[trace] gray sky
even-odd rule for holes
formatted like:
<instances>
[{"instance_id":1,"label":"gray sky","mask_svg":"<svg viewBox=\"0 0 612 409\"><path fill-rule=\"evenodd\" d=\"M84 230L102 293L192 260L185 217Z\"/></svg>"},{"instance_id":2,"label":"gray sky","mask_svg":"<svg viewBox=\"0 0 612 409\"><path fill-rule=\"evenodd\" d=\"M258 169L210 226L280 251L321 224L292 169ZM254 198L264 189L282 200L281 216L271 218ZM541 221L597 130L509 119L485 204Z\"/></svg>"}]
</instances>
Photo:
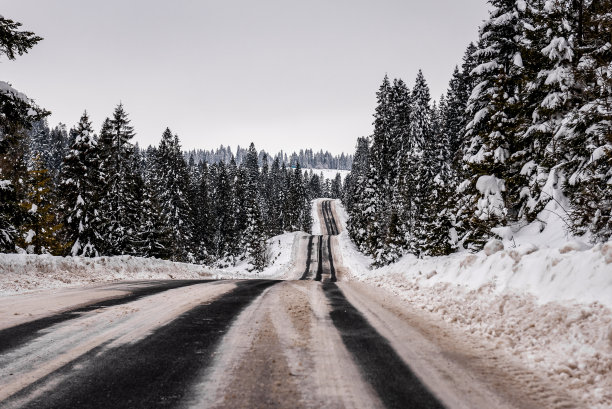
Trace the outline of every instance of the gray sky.
<instances>
[{"instance_id":1,"label":"gray sky","mask_svg":"<svg viewBox=\"0 0 612 409\"><path fill-rule=\"evenodd\" d=\"M0 79L8 81L52 112L51 126L60 121L72 127L87 108L97 130L119 101L123 102L137 133L135 140L142 145L157 144L166 125L178 134L185 148L212 148L222 144L234 147L254 141L257 148L273 151L306 148L353 152L357 136L370 134L376 92L384 75L403 78L411 87L418 69L422 68L435 99L445 91L454 66L460 62L467 44L477 38L477 28L487 15L486 0L301 0L209 0L205 1L115 0L0 0L0 11L5 17L22 22L25 28L46 38L25 56L14 61L0 60Z\"/></svg>"}]
</instances>

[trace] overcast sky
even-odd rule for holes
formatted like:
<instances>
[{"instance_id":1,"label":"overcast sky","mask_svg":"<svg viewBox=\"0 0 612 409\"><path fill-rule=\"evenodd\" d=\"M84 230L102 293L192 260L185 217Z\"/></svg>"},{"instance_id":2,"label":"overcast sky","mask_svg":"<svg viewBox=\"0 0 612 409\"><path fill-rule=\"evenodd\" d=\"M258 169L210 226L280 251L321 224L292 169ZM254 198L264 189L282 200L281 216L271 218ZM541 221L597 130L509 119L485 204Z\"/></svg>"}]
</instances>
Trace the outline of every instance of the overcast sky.
<instances>
[{"instance_id":1,"label":"overcast sky","mask_svg":"<svg viewBox=\"0 0 612 409\"><path fill-rule=\"evenodd\" d=\"M14 61L0 60L0 77L53 113L49 124L61 122L73 127L85 109L90 113L96 130L119 102L123 102L137 133L135 140L142 145L157 144L166 126L178 134L185 148L212 148L222 144L234 147L254 141L257 148L273 151L310 147L335 152L353 152L357 136L370 135L376 92L385 74L403 78L411 87L419 67L423 70L435 99L445 91L454 66L460 62L467 44L477 39L477 28L487 15L486 0L221 0L215 1L163 0L0 0L0 12L5 17L22 22L25 28L45 38L30 53Z\"/></svg>"}]
</instances>

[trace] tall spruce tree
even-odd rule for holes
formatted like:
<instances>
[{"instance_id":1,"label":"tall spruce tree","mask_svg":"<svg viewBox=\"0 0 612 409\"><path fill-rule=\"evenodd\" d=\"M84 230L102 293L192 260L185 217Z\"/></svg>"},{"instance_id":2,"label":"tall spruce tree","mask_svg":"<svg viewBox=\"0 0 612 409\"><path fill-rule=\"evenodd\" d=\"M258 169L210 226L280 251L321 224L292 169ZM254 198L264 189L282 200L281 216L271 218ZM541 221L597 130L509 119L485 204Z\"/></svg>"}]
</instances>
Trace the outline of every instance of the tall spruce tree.
<instances>
[{"instance_id":1,"label":"tall spruce tree","mask_svg":"<svg viewBox=\"0 0 612 409\"><path fill-rule=\"evenodd\" d=\"M521 197L517 187L522 185L513 154L517 151L517 132L520 128L521 98L525 80L523 61L521 53L524 35L522 18L525 11L525 2L513 0L491 0L490 18L481 26L479 42L475 54L479 64L472 72L476 77L477 82L468 104L468 112L472 119L467 126L467 136L469 142L463 159L469 171L469 177L461 184L462 192L468 199L466 207L460 211L465 242L470 249L480 249L492 234L491 229L498 226L506 225L509 220L517 220L520 203L512 200Z\"/></svg>"},{"instance_id":2,"label":"tall spruce tree","mask_svg":"<svg viewBox=\"0 0 612 409\"><path fill-rule=\"evenodd\" d=\"M104 241L102 250L105 255L136 254L136 233L140 212L140 204L137 192L141 184L137 175L132 173L133 156L136 154L134 146L130 141L135 134L122 104L118 104L113 114L113 118L105 120L100 133L98 146L100 159L100 178L103 185L99 204L102 223L100 231Z\"/></svg>"},{"instance_id":3,"label":"tall spruce tree","mask_svg":"<svg viewBox=\"0 0 612 409\"><path fill-rule=\"evenodd\" d=\"M73 131L74 138L67 155L64 159L60 176L60 190L62 194L62 205L64 216L64 223L67 239L71 245L70 254L76 256L97 257L100 253L100 247L101 239L99 230L101 223L99 212L96 207L100 194L100 177L99 173L100 161L96 144L96 139L87 112L84 112L78 124Z\"/></svg>"},{"instance_id":4,"label":"tall spruce tree","mask_svg":"<svg viewBox=\"0 0 612 409\"><path fill-rule=\"evenodd\" d=\"M42 254L61 255L64 247L59 234L62 226L57 216L58 202L53 190L52 180L48 170L44 166L41 156L36 156L33 160L32 167L28 172L28 178L25 185L26 192L23 201L20 202L20 206L26 215L25 220L20 227L20 234L16 244L31 254Z\"/></svg>"},{"instance_id":5,"label":"tall spruce tree","mask_svg":"<svg viewBox=\"0 0 612 409\"><path fill-rule=\"evenodd\" d=\"M193 261L193 228L191 215L192 211L189 201L190 177L187 165L182 153L178 137L171 132L167 127L161 139L154 162L155 175L154 180L162 216L171 233L170 238L171 260L184 262Z\"/></svg>"},{"instance_id":6,"label":"tall spruce tree","mask_svg":"<svg viewBox=\"0 0 612 409\"><path fill-rule=\"evenodd\" d=\"M245 250L255 270L260 271L265 267L268 261L267 259L266 232L261 207L262 201L260 197L260 173L258 159L258 153L253 143L251 143L245 158L244 171L244 203L245 207L241 210L246 214L246 224L243 236Z\"/></svg>"}]
</instances>

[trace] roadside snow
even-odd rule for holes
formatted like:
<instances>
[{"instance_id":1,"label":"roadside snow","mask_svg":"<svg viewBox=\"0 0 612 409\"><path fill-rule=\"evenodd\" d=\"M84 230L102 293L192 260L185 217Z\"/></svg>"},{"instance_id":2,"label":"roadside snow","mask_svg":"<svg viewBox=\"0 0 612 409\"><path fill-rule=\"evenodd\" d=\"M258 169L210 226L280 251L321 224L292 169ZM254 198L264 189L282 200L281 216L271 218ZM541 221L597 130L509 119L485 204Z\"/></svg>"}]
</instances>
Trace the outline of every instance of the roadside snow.
<instances>
[{"instance_id":1,"label":"roadside snow","mask_svg":"<svg viewBox=\"0 0 612 409\"><path fill-rule=\"evenodd\" d=\"M319 216L319 204L323 199L314 199L311 203L311 210L312 224L311 235L322 235L322 222Z\"/></svg>"},{"instance_id":2,"label":"roadside snow","mask_svg":"<svg viewBox=\"0 0 612 409\"><path fill-rule=\"evenodd\" d=\"M245 261L238 263L234 266L215 270L213 276L219 279L295 279L292 276L295 266L296 260L298 260L299 240L308 234L302 232L292 232L283 234L269 239L268 256L271 264L261 272L249 272L253 268L249 263Z\"/></svg>"},{"instance_id":3,"label":"roadside snow","mask_svg":"<svg viewBox=\"0 0 612 409\"><path fill-rule=\"evenodd\" d=\"M591 247L562 233L563 227L551 221L539 238L536 226L526 226L527 232L518 232L509 240L491 242L484 251L474 254L464 252L442 257L420 259L409 254L394 264L377 269L370 269L372 260L357 251L345 229L338 237L342 262L349 272L349 278L387 289L408 304L433 314L465 333L514 355L528 367L540 372L572 393L591 408L612 408L612 266L612 242ZM341 223L345 224L347 216L340 203L336 201L336 211ZM513 248L507 245L521 242Z\"/></svg>"},{"instance_id":4,"label":"roadside snow","mask_svg":"<svg viewBox=\"0 0 612 409\"><path fill-rule=\"evenodd\" d=\"M245 279L251 278L288 279L294 266L299 238L306 234L302 232L293 232L274 237L269 240L269 251L270 265L262 272L249 272L250 266L246 261L225 269L211 268L206 266L147 258L127 256L87 258L83 257L62 257L46 255L11 254L0 254L0 296L22 293L39 290L81 286L114 281L172 279Z\"/></svg>"},{"instance_id":5,"label":"roadside snow","mask_svg":"<svg viewBox=\"0 0 612 409\"><path fill-rule=\"evenodd\" d=\"M0 254L0 295L8 295L36 290L88 285L96 283L127 280L172 279L193 279L210 278L210 271L202 266L168 261L127 256L87 258L83 257L61 257L46 255L8 254Z\"/></svg>"}]
</instances>

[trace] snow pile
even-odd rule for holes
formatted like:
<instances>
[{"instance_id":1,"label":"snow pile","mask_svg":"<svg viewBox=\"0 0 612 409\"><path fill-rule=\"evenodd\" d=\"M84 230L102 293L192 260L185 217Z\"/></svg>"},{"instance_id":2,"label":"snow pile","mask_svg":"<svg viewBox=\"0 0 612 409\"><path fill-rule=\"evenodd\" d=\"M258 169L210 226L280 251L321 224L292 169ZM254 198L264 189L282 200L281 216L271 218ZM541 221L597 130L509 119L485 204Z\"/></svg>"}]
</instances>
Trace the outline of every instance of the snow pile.
<instances>
[{"instance_id":1,"label":"snow pile","mask_svg":"<svg viewBox=\"0 0 612 409\"><path fill-rule=\"evenodd\" d=\"M0 254L0 295L7 295L34 290L86 285L96 283L124 280L173 279L194 279L211 278L211 272L203 266L183 263L178 263L155 259L126 256L88 258L84 257L62 257L46 255L6 254Z\"/></svg>"},{"instance_id":2,"label":"snow pile","mask_svg":"<svg viewBox=\"0 0 612 409\"><path fill-rule=\"evenodd\" d=\"M419 259L413 256L406 256L389 266L373 270L369 267L372 260L358 252L345 231L338 236L344 266L350 273L350 278L385 288L410 305L431 313L474 337L479 342L488 342L501 350L510 352L528 367L541 373L593 408L612 408L612 294L612 242L591 247L577 240L562 240L558 235L562 228L551 224L542 232L544 239L551 239L557 246L545 248L531 226L527 226L528 231L515 234L512 241L491 240L482 252L474 254L464 252L442 257ZM336 209L342 224L347 220L344 210L337 202ZM511 248L509 243L521 243Z\"/></svg>"},{"instance_id":3,"label":"snow pile","mask_svg":"<svg viewBox=\"0 0 612 409\"><path fill-rule=\"evenodd\" d=\"M0 254L0 296L27 292L37 290L80 286L113 281L167 279L236 279L251 278L284 279L289 278L298 249L298 240L307 234L301 232L293 232L270 238L268 253L270 264L263 272L249 272L251 266L245 261L224 269L215 269L200 265L181 263L149 258L126 256L88 258L84 257L63 257L44 255L10 254Z\"/></svg>"}]
</instances>

